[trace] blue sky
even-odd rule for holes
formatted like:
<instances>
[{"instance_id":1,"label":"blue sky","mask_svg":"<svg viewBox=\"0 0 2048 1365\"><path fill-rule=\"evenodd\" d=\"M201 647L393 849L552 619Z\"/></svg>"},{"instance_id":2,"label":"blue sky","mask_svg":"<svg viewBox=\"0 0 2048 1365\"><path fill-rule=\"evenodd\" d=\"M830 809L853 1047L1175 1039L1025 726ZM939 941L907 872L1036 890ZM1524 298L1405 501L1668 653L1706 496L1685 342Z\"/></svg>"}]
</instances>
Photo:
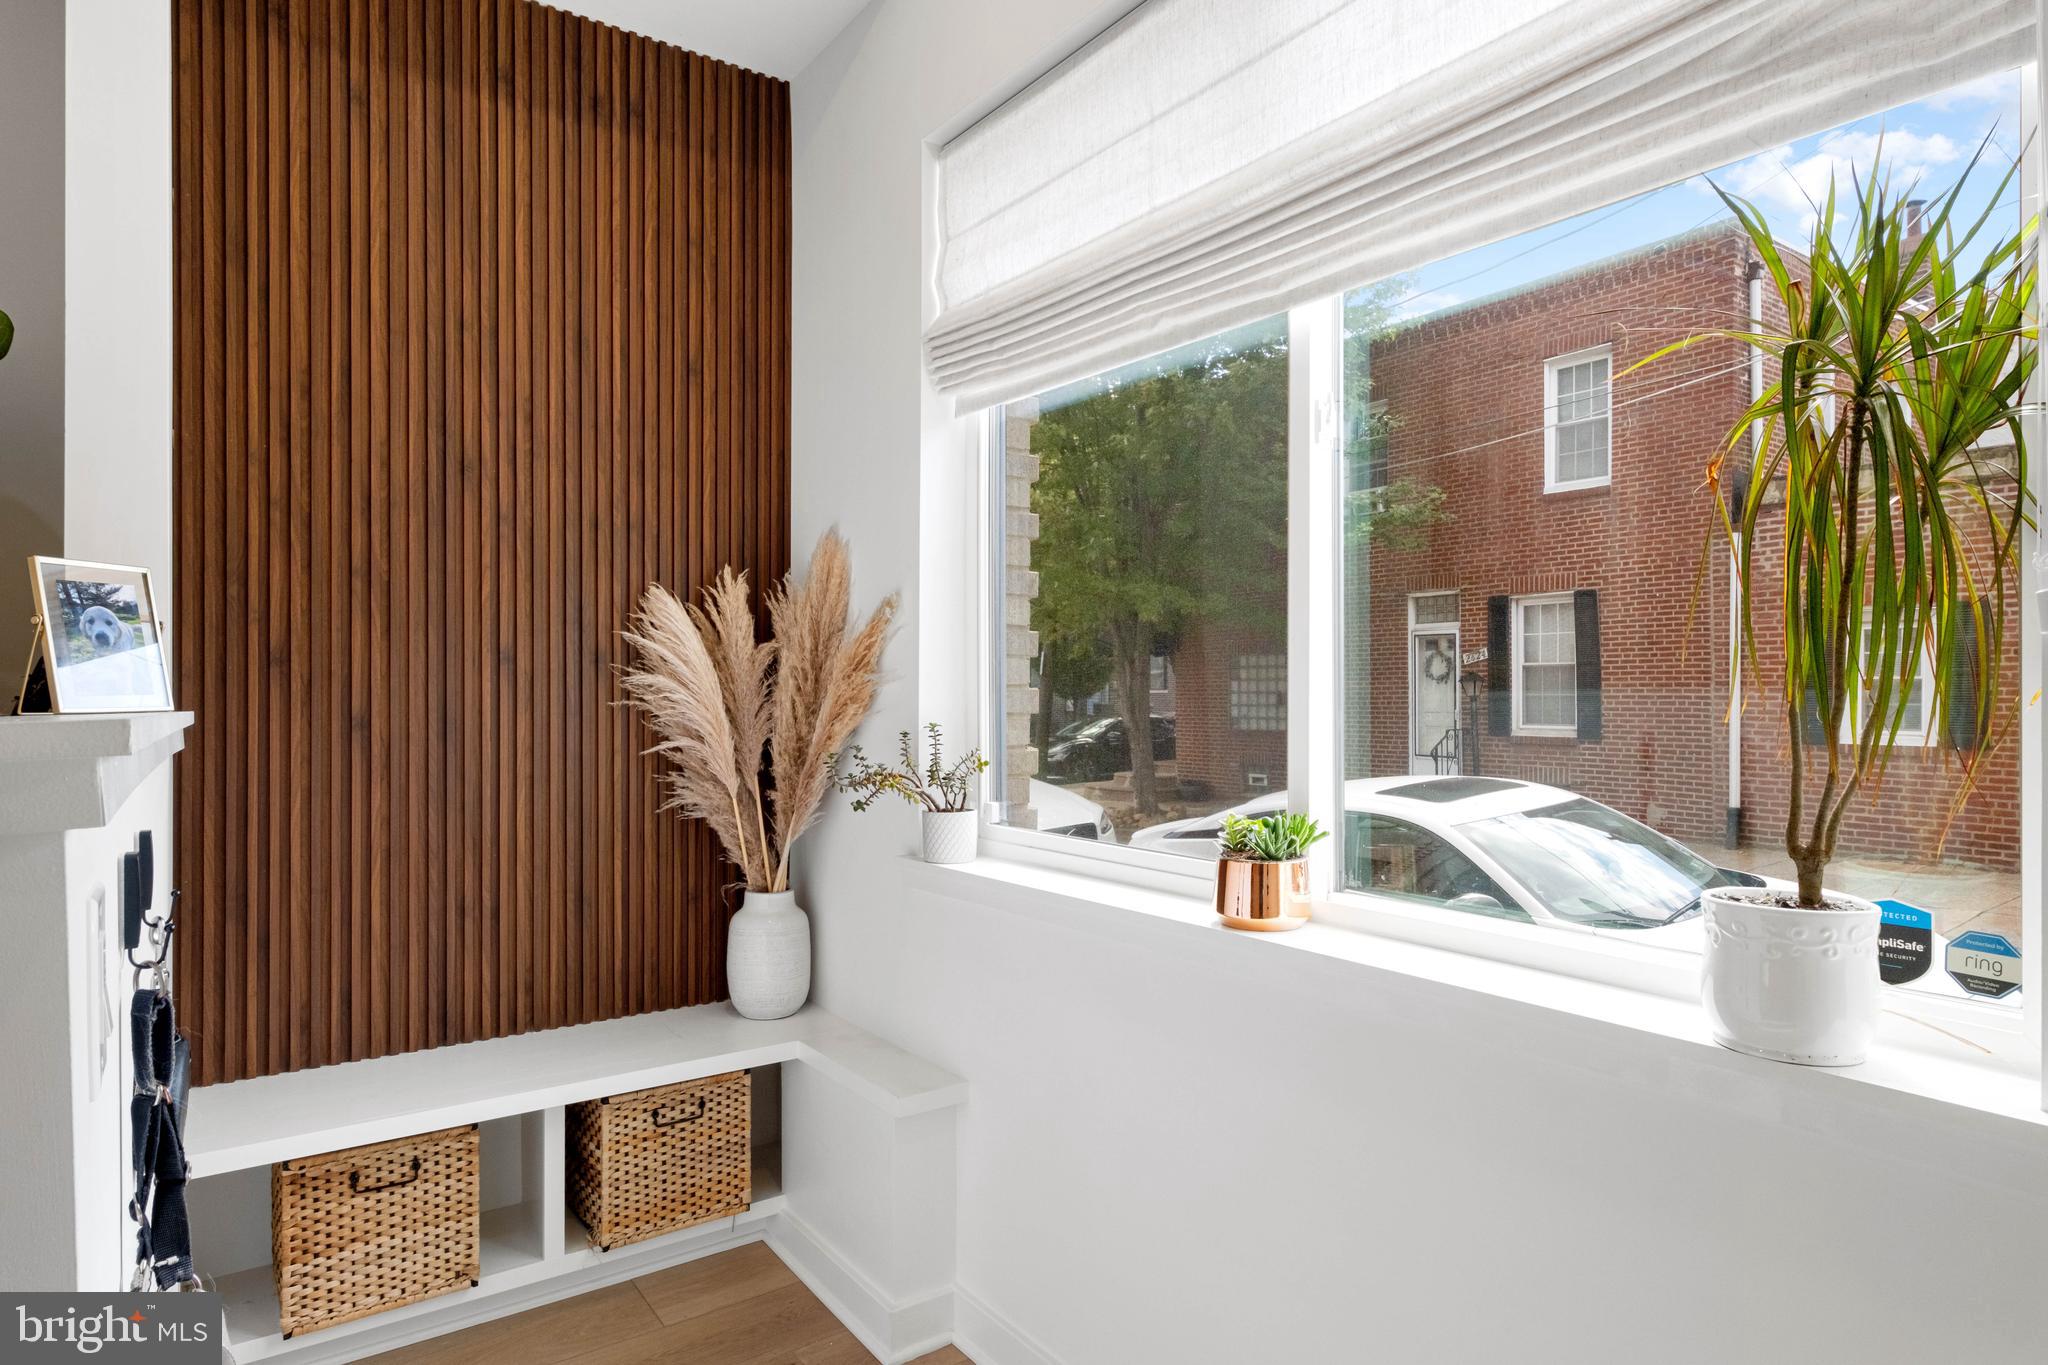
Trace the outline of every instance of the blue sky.
<instances>
[{"instance_id":1,"label":"blue sky","mask_svg":"<svg viewBox=\"0 0 2048 1365\"><path fill-rule=\"evenodd\" d=\"M1995 128L1995 143L1965 194L1963 209L1978 211L2019 148L2019 77L2013 72L1966 83L1941 94L1789 143L1709 173L1711 179L1762 208L1780 239L1797 244L1811 236L1814 202L1823 199L1831 172L1846 193L1852 170L1867 170L1882 134L1884 159L1898 185L1918 180L1926 198L1942 193L1964 169L1982 137ZM1451 257L1410 273L1408 285L1394 311L1398 317L1419 316L1507 290L1695 228L1726 214L1704 176ZM2017 183L2004 196L2018 225Z\"/></svg>"}]
</instances>

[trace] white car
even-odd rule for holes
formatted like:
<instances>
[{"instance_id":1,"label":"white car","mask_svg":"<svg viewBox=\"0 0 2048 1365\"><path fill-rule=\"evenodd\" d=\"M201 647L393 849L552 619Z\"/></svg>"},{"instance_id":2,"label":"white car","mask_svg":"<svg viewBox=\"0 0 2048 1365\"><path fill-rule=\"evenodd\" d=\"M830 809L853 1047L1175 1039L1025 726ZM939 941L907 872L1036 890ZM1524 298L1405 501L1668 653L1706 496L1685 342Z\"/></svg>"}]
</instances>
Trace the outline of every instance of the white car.
<instances>
[{"instance_id":1,"label":"white car","mask_svg":"<svg viewBox=\"0 0 2048 1365\"><path fill-rule=\"evenodd\" d=\"M1063 786L1032 779L1029 784L1029 799L1041 832L1113 843L1117 837L1113 823L1102 806Z\"/></svg>"},{"instance_id":2,"label":"white car","mask_svg":"<svg viewBox=\"0 0 2048 1365\"><path fill-rule=\"evenodd\" d=\"M1789 882L1717 867L1708 859L1628 816L1569 790L1511 779L1482 776L1398 776L1347 781L1343 872L1345 885L1472 913L1598 933L1694 952L1702 950L1701 893L1709 887L1732 885L1791 887ZM1264 816L1286 808L1283 790L1222 811L1154 826L1131 835L1130 846L1214 860L1223 815ZM1947 940L1936 935L1931 969L1912 985L1942 995L1965 995L1939 968Z\"/></svg>"}]
</instances>

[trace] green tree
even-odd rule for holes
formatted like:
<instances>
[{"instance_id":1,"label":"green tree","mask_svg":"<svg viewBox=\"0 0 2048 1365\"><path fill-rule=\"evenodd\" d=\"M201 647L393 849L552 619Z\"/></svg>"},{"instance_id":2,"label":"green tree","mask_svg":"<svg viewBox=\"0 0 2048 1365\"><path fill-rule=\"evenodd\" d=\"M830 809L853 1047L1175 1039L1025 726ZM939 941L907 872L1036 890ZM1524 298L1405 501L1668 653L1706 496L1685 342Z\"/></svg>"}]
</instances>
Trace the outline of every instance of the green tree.
<instances>
[{"instance_id":1,"label":"green tree","mask_svg":"<svg viewBox=\"0 0 2048 1365\"><path fill-rule=\"evenodd\" d=\"M1150 727L1150 659L1193 624L1248 623L1283 630L1263 594L1246 593L1248 583L1285 584L1288 381L1286 319L1282 317L1225 333L1047 394L1031 440L1042 466L1032 499L1041 524L1032 560L1041 582L1032 622L1047 653L1078 661L1107 646L1107 675L1129 736L1134 796L1141 816L1159 812ZM1361 471L1396 420L1371 406L1370 342L1386 331L1393 305L1412 291L1404 277L1352 292L1345 301L1347 469ZM1441 491L1398 479L1347 494L1346 534L1352 543L1412 543L1440 518Z\"/></svg>"},{"instance_id":2,"label":"green tree","mask_svg":"<svg viewBox=\"0 0 2048 1365\"><path fill-rule=\"evenodd\" d=\"M1205 624L1270 617L1244 585L1285 578L1287 359L1285 318L1226 333L1046 395L1031 440L1042 464L1032 499L1041 524L1032 562L1041 575L1035 619L1050 650L1106 641L1111 686L1128 735L1134 798L1141 816L1159 813L1150 719L1150 662L1156 647L1196 621Z\"/></svg>"}]
</instances>

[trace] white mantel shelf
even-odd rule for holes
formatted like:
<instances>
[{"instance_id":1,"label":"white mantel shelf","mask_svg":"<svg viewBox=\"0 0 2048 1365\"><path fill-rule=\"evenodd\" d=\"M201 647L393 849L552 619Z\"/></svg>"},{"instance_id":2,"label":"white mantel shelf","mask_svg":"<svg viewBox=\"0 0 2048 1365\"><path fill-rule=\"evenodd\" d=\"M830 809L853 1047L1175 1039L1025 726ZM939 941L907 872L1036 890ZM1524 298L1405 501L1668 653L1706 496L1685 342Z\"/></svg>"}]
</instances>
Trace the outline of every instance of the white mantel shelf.
<instances>
[{"instance_id":1,"label":"white mantel shelf","mask_svg":"<svg viewBox=\"0 0 2048 1365\"><path fill-rule=\"evenodd\" d=\"M192 712L162 712L0 717L0 837L106 826L139 784L185 745L184 732L194 721Z\"/></svg>"},{"instance_id":2,"label":"white mantel shelf","mask_svg":"<svg viewBox=\"0 0 2048 1365\"><path fill-rule=\"evenodd\" d=\"M192 1093L185 1147L195 1178L606 1096L711 1074L783 1062L810 1063L894 1118L960 1104L967 1094L965 1081L812 1005L780 1021L749 1021L721 1002L202 1087Z\"/></svg>"}]
</instances>

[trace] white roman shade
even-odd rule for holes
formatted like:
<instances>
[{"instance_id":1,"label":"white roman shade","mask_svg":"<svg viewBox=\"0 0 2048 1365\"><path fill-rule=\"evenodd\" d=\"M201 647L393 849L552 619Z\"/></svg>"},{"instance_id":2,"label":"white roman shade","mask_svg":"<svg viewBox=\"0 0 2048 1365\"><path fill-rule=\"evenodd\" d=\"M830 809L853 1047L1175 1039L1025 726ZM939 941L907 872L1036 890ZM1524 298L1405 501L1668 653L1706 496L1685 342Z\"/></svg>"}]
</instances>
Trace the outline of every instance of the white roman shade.
<instances>
[{"instance_id":1,"label":"white roman shade","mask_svg":"<svg viewBox=\"0 0 2048 1365\"><path fill-rule=\"evenodd\" d=\"M963 411L1023 395L1652 188L2031 58L2034 0L1207 0L1149 0L1035 84L945 146L938 155L937 313L926 337L935 384Z\"/></svg>"}]
</instances>

